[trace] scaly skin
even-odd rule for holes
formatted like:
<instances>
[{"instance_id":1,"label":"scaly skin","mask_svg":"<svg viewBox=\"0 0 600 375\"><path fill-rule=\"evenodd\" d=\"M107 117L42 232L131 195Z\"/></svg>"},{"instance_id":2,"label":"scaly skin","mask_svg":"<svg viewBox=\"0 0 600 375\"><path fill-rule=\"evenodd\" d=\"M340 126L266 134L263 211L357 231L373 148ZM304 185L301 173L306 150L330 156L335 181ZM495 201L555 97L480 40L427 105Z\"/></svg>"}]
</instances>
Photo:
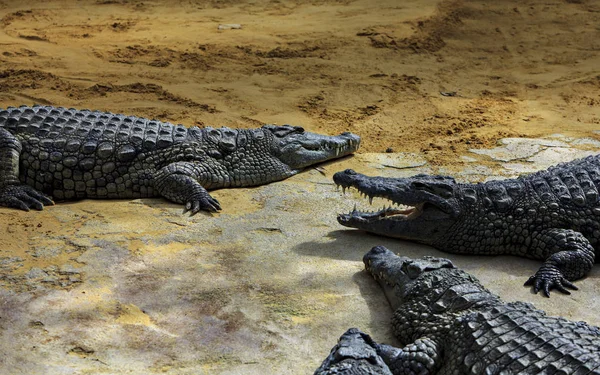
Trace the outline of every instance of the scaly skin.
<instances>
[{"instance_id":1,"label":"scaly skin","mask_svg":"<svg viewBox=\"0 0 600 375\"><path fill-rule=\"evenodd\" d=\"M337 345L332 349L329 355L315 372L314 375L392 375L387 365L377 353L377 349L380 345L376 344L368 335L355 328L351 328L342 335L339 340Z\"/></svg>"},{"instance_id":2,"label":"scaly skin","mask_svg":"<svg viewBox=\"0 0 600 375\"><path fill-rule=\"evenodd\" d=\"M586 276L593 266L600 239L600 156L594 156L555 166L547 170L517 178L476 184L457 183L452 177L419 175L408 178L370 177L348 170L334 174L334 182L344 188L355 188L370 197L384 197L404 207L384 209L375 213L355 212L338 216L338 222L343 225L383 235L422 242L451 253L486 255L510 254L543 260L543 265L525 284L532 285L535 292L542 291L548 297L552 288L568 294L567 288L578 289L570 282Z\"/></svg>"},{"instance_id":3,"label":"scaly skin","mask_svg":"<svg viewBox=\"0 0 600 375\"><path fill-rule=\"evenodd\" d=\"M405 347L401 348L378 344L371 340L368 344L387 365L389 369L369 374L418 375L437 374L441 375L520 374L579 374L600 375L600 329L582 322L574 322L562 318L549 316L529 304L521 302L506 303L490 292L471 275L454 267L448 259L428 257L417 259L397 256L381 245L370 250L363 258L367 272L379 282L394 312L392 323L393 332ZM363 334L358 330L354 335Z\"/></svg>"},{"instance_id":4,"label":"scaly skin","mask_svg":"<svg viewBox=\"0 0 600 375\"><path fill-rule=\"evenodd\" d=\"M221 209L220 204L206 190L219 188L255 186L284 179L311 165L350 154L358 149L360 138L352 133L344 133L338 136L327 136L306 132L300 127L266 125L258 129L245 130L187 127L148 119L104 112L43 106L11 108L0 110L0 205L25 210L32 208L40 210L46 205L53 204L52 198L62 200L90 198L136 198L161 196L182 205L193 214L201 210L216 211Z\"/></svg>"}]
</instances>

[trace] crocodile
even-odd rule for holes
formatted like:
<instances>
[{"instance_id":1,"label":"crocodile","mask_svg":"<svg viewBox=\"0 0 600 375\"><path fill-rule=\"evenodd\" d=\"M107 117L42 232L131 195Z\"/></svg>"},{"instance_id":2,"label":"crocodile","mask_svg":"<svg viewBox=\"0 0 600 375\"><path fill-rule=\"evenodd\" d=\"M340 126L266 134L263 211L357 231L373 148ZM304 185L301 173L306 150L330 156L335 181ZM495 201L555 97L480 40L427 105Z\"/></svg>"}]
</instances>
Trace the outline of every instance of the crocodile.
<instances>
[{"instance_id":1,"label":"crocodile","mask_svg":"<svg viewBox=\"0 0 600 375\"><path fill-rule=\"evenodd\" d=\"M363 258L366 270L381 286L393 311L392 330L402 347L377 343L358 330L353 330L354 337L365 337L361 340L353 340L338 358L354 364L354 368L383 361L388 367L369 372L328 372L321 370L320 374L377 374L381 375L434 374L446 375L513 374L600 374L600 328L586 324L548 315L531 304L519 301L506 303L488 290L472 275L455 267L449 259L430 257L415 259L396 255L383 246L375 246ZM335 356L330 355L324 364L332 368L342 362L329 360ZM357 355L353 353L371 353L370 357Z\"/></svg>"},{"instance_id":2,"label":"crocodile","mask_svg":"<svg viewBox=\"0 0 600 375\"><path fill-rule=\"evenodd\" d=\"M351 213L338 215L338 222L342 225L382 235L421 242L451 253L462 254L492 255L507 254L542 260L544 264L524 283L548 297L552 288L567 294L578 288L571 282L587 275L595 263L596 250L600 248L600 154L554 166L548 169L516 178L472 184L456 182L453 177L421 174L405 178L369 177L351 170L336 173L333 178L335 183L345 189L354 188L370 199L377 196L390 201L394 204L374 212L362 212L355 209Z\"/></svg>"},{"instance_id":3,"label":"crocodile","mask_svg":"<svg viewBox=\"0 0 600 375\"><path fill-rule=\"evenodd\" d=\"M55 200L68 200L90 198L139 198L160 196L184 206L193 215L201 210L215 212L221 209L220 203L206 191L219 188L256 186L287 178L312 165L351 154L359 148L360 137L348 132L335 136L327 136L305 131L302 127L266 125L256 129L205 128L189 127L133 116L103 112L51 106L20 106L0 110L0 205L27 211L31 208L41 210Z\"/></svg>"},{"instance_id":4,"label":"crocodile","mask_svg":"<svg viewBox=\"0 0 600 375\"><path fill-rule=\"evenodd\" d=\"M379 345L370 336L356 328L351 328L344 333L338 341L338 344L333 347L329 355L314 373L314 375L393 375L390 371L388 366L377 352Z\"/></svg>"}]
</instances>

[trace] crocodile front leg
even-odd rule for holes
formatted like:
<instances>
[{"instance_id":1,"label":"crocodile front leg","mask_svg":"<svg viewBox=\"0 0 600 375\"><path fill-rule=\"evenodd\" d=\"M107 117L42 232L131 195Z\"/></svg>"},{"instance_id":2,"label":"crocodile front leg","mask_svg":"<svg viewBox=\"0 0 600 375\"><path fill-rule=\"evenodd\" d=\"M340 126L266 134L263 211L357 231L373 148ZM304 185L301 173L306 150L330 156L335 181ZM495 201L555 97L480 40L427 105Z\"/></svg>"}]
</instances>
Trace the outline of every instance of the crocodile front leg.
<instances>
[{"instance_id":1,"label":"crocodile front leg","mask_svg":"<svg viewBox=\"0 0 600 375\"><path fill-rule=\"evenodd\" d=\"M213 212L221 210L221 206L217 200L210 196L207 190L202 186L202 182L206 182L210 181L210 174L197 164L186 162L176 162L168 165L157 171L154 177L155 187L160 195L176 203L185 204L185 211L190 211L192 216L201 210Z\"/></svg>"},{"instance_id":2,"label":"crocodile front leg","mask_svg":"<svg viewBox=\"0 0 600 375\"><path fill-rule=\"evenodd\" d=\"M566 288L577 290L577 287L570 282L583 277L592 269L595 259L595 253L594 249L587 239L580 233L572 230L562 229L550 229L539 233L532 239L532 252L542 258L547 259L539 270L525 282L525 285L532 285L535 293L542 290L545 295L549 297L550 290L554 288L566 294L571 294Z\"/></svg>"},{"instance_id":3,"label":"crocodile front leg","mask_svg":"<svg viewBox=\"0 0 600 375\"><path fill-rule=\"evenodd\" d=\"M28 211L32 208L39 210L43 209L44 205L53 205L54 203L50 198L31 187L20 182L18 177L19 173L19 160L22 148L21 143L9 132L5 128L0 128L0 206L15 208Z\"/></svg>"},{"instance_id":4,"label":"crocodile front leg","mask_svg":"<svg viewBox=\"0 0 600 375\"><path fill-rule=\"evenodd\" d=\"M408 345L401 349L389 345L381 344L377 344L377 353L389 367L391 371L395 375L427 375L436 373L442 363L442 357L441 348L434 340L427 338L421 338Z\"/></svg>"}]
</instances>

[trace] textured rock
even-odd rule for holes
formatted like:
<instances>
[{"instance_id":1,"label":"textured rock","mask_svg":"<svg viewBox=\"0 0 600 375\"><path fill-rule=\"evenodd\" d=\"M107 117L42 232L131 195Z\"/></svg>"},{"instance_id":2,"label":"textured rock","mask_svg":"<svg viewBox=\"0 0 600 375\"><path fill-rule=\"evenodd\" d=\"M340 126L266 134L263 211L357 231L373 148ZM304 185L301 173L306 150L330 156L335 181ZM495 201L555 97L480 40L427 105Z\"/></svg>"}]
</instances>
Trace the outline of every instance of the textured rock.
<instances>
[{"instance_id":1,"label":"textured rock","mask_svg":"<svg viewBox=\"0 0 600 375\"><path fill-rule=\"evenodd\" d=\"M333 213L348 208L331 181L332 173L351 167L362 173L415 173L431 171L429 165L400 171L394 168L374 169L356 156L323 166L325 175L310 169L284 181L254 188L224 189L212 193L224 206L220 214L200 213L193 217L182 215L180 207L163 199L107 200L86 200L49 207L41 212L30 213L0 208L0 230L8 234L0 237L0 353L0 373L17 374L206 374L308 374L318 367L340 335L352 326L368 331L376 341L399 346L390 329L391 310L379 287L364 273L361 259L366 249L381 244L414 258L429 255L449 257L506 300L532 301L550 314L599 325L600 300L594 296L600 285L598 268L592 270L589 277L577 283L581 290L570 296L554 296L550 299L533 298L528 288L514 288L530 274L538 262L509 256L487 257L448 255L430 247L362 234L339 226ZM68 264L80 274L62 274ZM352 193L359 206L364 202ZM68 278L79 275L79 283Z\"/></svg>"}]
</instances>

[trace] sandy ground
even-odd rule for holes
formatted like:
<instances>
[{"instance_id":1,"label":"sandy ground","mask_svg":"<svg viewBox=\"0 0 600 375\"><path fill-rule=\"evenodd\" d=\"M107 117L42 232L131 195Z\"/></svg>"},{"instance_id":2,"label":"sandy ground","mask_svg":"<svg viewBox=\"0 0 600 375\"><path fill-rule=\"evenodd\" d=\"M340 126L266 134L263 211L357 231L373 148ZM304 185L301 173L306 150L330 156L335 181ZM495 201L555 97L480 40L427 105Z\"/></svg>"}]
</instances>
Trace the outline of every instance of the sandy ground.
<instances>
[{"instance_id":1,"label":"sandy ground","mask_svg":"<svg viewBox=\"0 0 600 375\"><path fill-rule=\"evenodd\" d=\"M491 148L503 137L539 137L557 133L600 140L595 131L600 125L600 3L592 0L494 1L385 0L371 1L118 1L0 1L0 107L38 103L132 114L188 125L255 127L265 123L290 123L328 134L351 131L364 137L359 157L327 166L327 177L312 170L280 186L330 199L322 210L324 217L312 222L302 219L314 212L304 207L293 215L295 200L277 205L282 190L240 189L214 193L226 208L221 216L181 217L179 207L161 200L71 203L33 214L0 209L0 259L3 338L19 336L10 360L0 364L6 373L239 373L309 373L347 325L363 323L381 339L391 340L379 313L363 304L374 293L359 276L361 247L343 256L344 248L356 243L377 245L377 238L340 235L335 219L338 195L328 191L331 173L340 168L370 169L367 153L402 152L417 154L430 169L450 172L472 168L472 160L462 158L469 150ZM270 276L259 259L269 254L256 248L243 251L248 242L274 251L279 237L289 247L265 264L276 269L271 283L251 274ZM491 174L498 161L480 157L476 163ZM239 238L228 232L226 225L241 226L250 231ZM310 227L304 239L293 231L295 221ZM334 247L333 254L320 252L302 242ZM569 317L584 319L590 315L569 310ZM242 29L219 29L220 24L240 24ZM524 272L509 277L513 283L527 276ZM301 284L304 294L292 292ZM289 348L298 349L290 360ZM250 299L250 307L239 300Z\"/></svg>"},{"instance_id":2,"label":"sandy ground","mask_svg":"<svg viewBox=\"0 0 600 375\"><path fill-rule=\"evenodd\" d=\"M598 67L600 3L590 0L515 1L511 0L481 1L398 0L358 1L222 1L5 1L1 1L0 42L2 46L0 78L0 100L3 106L35 102L122 112L187 124L252 127L262 123L292 123L327 132L352 131L364 136L363 151L419 151L441 164L453 163L456 153L477 145L493 145L498 138L508 136L535 136L557 132L586 135L600 124L600 82ZM218 24L240 24L243 29L219 30ZM443 96L439 92L456 93L454 97Z\"/></svg>"}]
</instances>

